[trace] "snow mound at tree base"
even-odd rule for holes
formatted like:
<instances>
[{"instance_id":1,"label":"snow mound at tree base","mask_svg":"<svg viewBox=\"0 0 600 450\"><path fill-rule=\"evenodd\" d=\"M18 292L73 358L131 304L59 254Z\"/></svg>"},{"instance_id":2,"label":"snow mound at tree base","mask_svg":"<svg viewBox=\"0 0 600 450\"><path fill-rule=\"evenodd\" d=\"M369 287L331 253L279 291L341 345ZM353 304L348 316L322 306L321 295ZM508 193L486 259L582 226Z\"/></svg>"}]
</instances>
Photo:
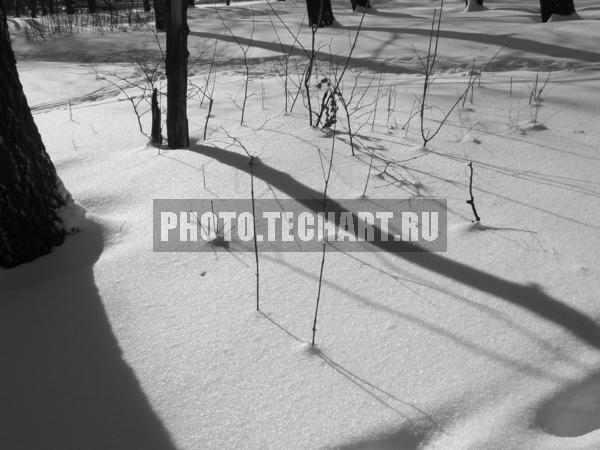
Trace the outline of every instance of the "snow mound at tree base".
<instances>
[{"instance_id":1,"label":"snow mound at tree base","mask_svg":"<svg viewBox=\"0 0 600 450\"><path fill-rule=\"evenodd\" d=\"M553 14L548 21L549 22L572 21L570 20L582 20L581 16L576 12L573 13L569 15L563 15Z\"/></svg>"},{"instance_id":2,"label":"snow mound at tree base","mask_svg":"<svg viewBox=\"0 0 600 450\"><path fill-rule=\"evenodd\" d=\"M476 0L470 0L464 11L465 12L473 12L482 11L486 9L483 5L478 4Z\"/></svg>"},{"instance_id":3,"label":"snow mound at tree base","mask_svg":"<svg viewBox=\"0 0 600 450\"><path fill-rule=\"evenodd\" d=\"M539 412L536 419L536 425L554 435L564 437L574 437L584 435L600 428L600 373L598 373L551 399Z\"/></svg>"}]
</instances>

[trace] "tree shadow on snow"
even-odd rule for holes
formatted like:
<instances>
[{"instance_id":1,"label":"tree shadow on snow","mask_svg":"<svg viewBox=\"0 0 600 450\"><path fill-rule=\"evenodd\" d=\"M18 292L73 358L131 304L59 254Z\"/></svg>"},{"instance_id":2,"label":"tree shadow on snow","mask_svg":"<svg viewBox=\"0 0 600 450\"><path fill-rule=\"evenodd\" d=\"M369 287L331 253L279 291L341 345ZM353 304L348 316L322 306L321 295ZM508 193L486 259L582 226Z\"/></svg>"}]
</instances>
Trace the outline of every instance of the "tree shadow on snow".
<instances>
[{"instance_id":1,"label":"tree shadow on snow","mask_svg":"<svg viewBox=\"0 0 600 450\"><path fill-rule=\"evenodd\" d=\"M2 357L2 369L0 373L0 440L2 448L10 449L103 450L169 450L175 448L166 430L148 402L133 371L122 358L122 352L112 330L94 281L93 266L103 250L102 226L88 220L80 233L69 237L65 243L50 254L35 261L10 270L0 270L0 353Z\"/></svg>"},{"instance_id":2,"label":"tree shadow on snow","mask_svg":"<svg viewBox=\"0 0 600 450\"><path fill-rule=\"evenodd\" d=\"M435 253L426 252L418 246L409 242L394 242L393 252L398 257L423 268L509 302L560 326L583 341L595 348L600 350L600 326L588 316L574 308L548 295L536 284L521 284L510 281ZM299 182L288 174L265 164L259 160L255 160L253 173L255 177L260 179L311 209L313 209L317 203L312 200L322 198L322 192L313 189ZM191 151L201 154L244 172L250 173L249 156L214 147L196 144L190 147ZM333 210L344 211L344 206L332 199L327 199L327 206ZM375 227L375 235L382 232ZM386 250L390 248L390 242L386 242Z\"/></svg>"}]
</instances>

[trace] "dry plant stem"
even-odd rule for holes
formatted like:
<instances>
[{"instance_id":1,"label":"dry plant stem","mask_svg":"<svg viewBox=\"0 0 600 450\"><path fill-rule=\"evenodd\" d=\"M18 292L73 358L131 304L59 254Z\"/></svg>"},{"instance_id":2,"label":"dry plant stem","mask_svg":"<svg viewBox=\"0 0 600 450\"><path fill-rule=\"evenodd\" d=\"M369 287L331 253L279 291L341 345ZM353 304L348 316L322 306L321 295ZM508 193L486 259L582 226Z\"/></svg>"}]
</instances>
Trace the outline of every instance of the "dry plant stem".
<instances>
[{"instance_id":1,"label":"dry plant stem","mask_svg":"<svg viewBox=\"0 0 600 450\"><path fill-rule=\"evenodd\" d=\"M475 205L475 200L473 194L472 188L473 182L473 167L472 162L469 162L470 173L470 177L469 188L470 199L465 202L468 204L470 204L475 218L476 219L472 222L480 222L480 218L477 212Z\"/></svg>"},{"instance_id":2,"label":"dry plant stem","mask_svg":"<svg viewBox=\"0 0 600 450\"><path fill-rule=\"evenodd\" d=\"M289 89L289 59L296 45L297 37L302 29L302 23L301 23L297 33L294 37L294 42L287 53L280 36L270 15L267 12L267 15L271 24L280 46L283 57L282 67L284 72L284 86L285 106L284 110L286 115L288 112L288 98L290 94Z\"/></svg>"},{"instance_id":3,"label":"dry plant stem","mask_svg":"<svg viewBox=\"0 0 600 450\"><path fill-rule=\"evenodd\" d=\"M474 57L473 61L469 75L469 80L468 84L470 84L472 80L472 78L475 72L475 59ZM465 106L466 98L466 95L463 99L462 104L462 108L466 107ZM473 91L471 88L471 103L473 103Z\"/></svg>"},{"instance_id":4,"label":"dry plant stem","mask_svg":"<svg viewBox=\"0 0 600 450\"><path fill-rule=\"evenodd\" d=\"M217 45L217 40L215 39L214 49L212 58L211 59L211 63L209 67L209 72L206 80L205 87L203 91L203 97L202 97L200 106L202 107L204 101L207 96L206 93L208 90L209 85L214 65L216 55ZM211 102L212 104L212 99Z\"/></svg>"},{"instance_id":5,"label":"dry plant stem","mask_svg":"<svg viewBox=\"0 0 600 450\"><path fill-rule=\"evenodd\" d=\"M342 94L340 92L338 96L343 107L346 115L347 121L348 133L350 142L351 152L352 156L355 156L354 144L353 139L354 136L352 132L350 115L348 110L348 106Z\"/></svg>"},{"instance_id":6,"label":"dry plant stem","mask_svg":"<svg viewBox=\"0 0 600 450\"><path fill-rule=\"evenodd\" d=\"M366 194L369 180L372 168L375 149L372 149L369 167L367 177L365 181L365 185L362 196L364 199L366 196Z\"/></svg>"},{"instance_id":7,"label":"dry plant stem","mask_svg":"<svg viewBox=\"0 0 600 450\"><path fill-rule=\"evenodd\" d=\"M313 25L311 31L311 50L307 67L304 79L304 85L306 93L307 99L307 103L309 118L309 125L312 126L313 125L312 112L312 108L310 92L310 80L311 78L315 55L315 36L318 26Z\"/></svg>"},{"instance_id":8,"label":"dry plant stem","mask_svg":"<svg viewBox=\"0 0 600 450\"><path fill-rule=\"evenodd\" d=\"M249 64L247 54L253 43L253 37L255 29L255 12L253 7L252 10L252 29L248 43L245 47L235 35L229 26L225 23L224 19L215 7L215 11L219 17L223 25L228 32L242 51L246 77L245 78L244 93L244 97L241 109L241 114L240 125L243 125L246 105L248 97L249 73Z\"/></svg>"},{"instance_id":9,"label":"dry plant stem","mask_svg":"<svg viewBox=\"0 0 600 450\"><path fill-rule=\"evenodd\" d=\"M318 291L317 296L312 331L312 337L311 346L315 347L316 328L321 295L322 283L325 260L326 248L326 240L324 236L324 239L322 251L322 255L319 279ZM324 212L326 208L327 196L327 191L332 169L334 155L336 135L336 124L334 124L331 153L328 170L325 180L322 203Z\"/></svg>"},{"instance_id":10,"label":"dry plant stem","mask_svg":"<svg viewBox=\"0 0 600 450\"><path fill-rule=\"evenodd\" d=\"M500 52L505 48L506 44L505 44L495 53L477 73L471 82L468 84L466 88L458 98L454 104L450 107L444 116L439 122L437 120L438 126L433 133L428 134L427 142L431 141L440 131L445 124L449 117L456 108L467 94L474 84L481 76L481 75L487 68ZM427 144L425 142L424 146Z\"/></svg>"},{"instance_id":11,"label":"dry plant stem","mask_svg":"<svg viewBox=\"0 0 600 450\"><path fill-rule=\"evenodd\" d=\"M425 147L431 138L430 135L429 130L425 131L424 124L424 115L426 107L426 100L430 84L430 80L436 60L441 22L443 4L443 0L442 1L440 7L440 13L438 18L437 13L437 9L434 11L430 33L429 40L427 57L425 67L425 76L423 86L423 92L421 101L420 118L420 124L421 134L423 141L423 147ZM432 54L432 45L435 36L435 46ZM437 31L435 28L437 18Z\"/></svg>"},{"instance_id":12,"label":"dry plant stem","mask_svg":"<svg viewBox=\"0 0 600 450\"><path fill-rule=\"evenodd\" d=\"M380 74L377 92L375 102L373 117L371 125L371 132L375 131L374 130L374 126L376 118L378 103L381 87L383 71Z\"/></svg>"},{"instance_id":13,"label":"dry plant stem","mask_svg":"<svg viewBox=\"0 0 600 450\"><path fill-rule=\"evenodd\" d=\"M332 91L334 95L339 91L340 85L347 70L352 57L354 51L356 47L358 39L366 13L366 7L363 11L350 51L346 60L343 68L337 80L333 90ZM325 109L325 107L322 107L318 115L316 125L318 126L320 122Z\"/></svg>"},{"instance_id":14,"label":"dry plant stem","mask_svg":"<svg viewBox=\"0 0 600 450\"><path fill-rule=\"evenodd\" d=\"M250 156L250 163L251 185L252 212L253 222L253 235L255 255L256 269L256 310L260 312L260 278L259 263L258 248L256 231L255 208L254 183L254 179L253 170L254 166L255 158L254 156Z\"/></svg>"},{"instance_id":15,"label":"dry plant stem","mask_svg":"<svg viewBox=\"0 0 600 450\"><path fill-rule=\"evenodd\" d=\"M203 140L206 140L207 136L207 131L208 123L212 110L213 104L213 100L214 99L210 98L209 103L209 107L205 122L204 127L203 136Z\"/></svg>"}]
</instances>

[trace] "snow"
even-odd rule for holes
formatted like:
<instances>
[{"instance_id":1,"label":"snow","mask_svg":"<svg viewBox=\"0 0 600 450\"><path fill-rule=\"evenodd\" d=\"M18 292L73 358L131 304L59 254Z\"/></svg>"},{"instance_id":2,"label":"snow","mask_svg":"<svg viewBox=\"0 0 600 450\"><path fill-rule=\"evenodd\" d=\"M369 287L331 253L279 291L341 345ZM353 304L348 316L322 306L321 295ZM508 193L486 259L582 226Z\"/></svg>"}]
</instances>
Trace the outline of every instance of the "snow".
<instances>
[{"instance_id":1,"label":"snow","mask_svg":"<svg viewBox=\"0 0 600 450\"><path fill-rule=\"evenodd\" d=\"M159 54L150 31L91 33L32 42L19 34L12 36L21 79L46 147L67 189L88 212L79 232L68 237L64 245L32 263L0 272L0 352L6 362L0 376L0 440L9 448L64 449L273 448L590 449L599 447L600 287L598 104L600 13L592 0L576 1L581 21L539 24L538 1L503 1L486 3L486 10L464 14L464 1L447 2L442 21L439 64L428 102L441 108L426 115L439 120L466 86L474 57L479 67L506 44L464 105L454 111L438 136L423 149L417 117L403 128L422 89L422 69L413 49L425 53L435 1L379 1L366 17L343 89L367 90L365 105L374 100L383 70L376 123L357 113L356 157L352 157L344 121L339 121L329 198L361 198L373 153L375 157L367 189L368 198L446 198L449 206L447 254L326 253L316 349L309 347L321 253L260 253L262 314L255 311L255 270L253 253L153 253L152 248L152 198L249 198L250 178L247 155L233 137L259 158L254 168L256 198L301 198L323 190L322 162L330 156L332 133L310 128L300 99L291 114L284 115L282 79L277 75L280 48L267 12L287 46L294 42L266 3L250 2L217 7L239 38L250 40L253 16L256 24L250 52L251 76L246 123L239 126L244 77L242 54L210 7L190 11L190 52L199 62L192 71L195 84L203 85L217 40L215 99L206 142L202 138L207 108L191 100L188 111L193 145L187 150L155 149L140 132L129 102L121 92L95 77L95 71L139 78L132 56L154 58ZM339 27L319 29L318 76L329 75L329 60L343 65L360 18L345 1L332 2ZM287 1L271 4L295 33L305 14L305 2ZM552 70L541 107L527 103L537 74L541 81ZM474 168L474 197L483 222L473 225L468 193L470 160ZM290 62L292 80L306 65L299 49ZM308 47L311 35L305 25L298 38ZM395 106L388 112L387 101L395 95ZM141 118L148 132L149 115Z\"/></svg>"}]
</instances>

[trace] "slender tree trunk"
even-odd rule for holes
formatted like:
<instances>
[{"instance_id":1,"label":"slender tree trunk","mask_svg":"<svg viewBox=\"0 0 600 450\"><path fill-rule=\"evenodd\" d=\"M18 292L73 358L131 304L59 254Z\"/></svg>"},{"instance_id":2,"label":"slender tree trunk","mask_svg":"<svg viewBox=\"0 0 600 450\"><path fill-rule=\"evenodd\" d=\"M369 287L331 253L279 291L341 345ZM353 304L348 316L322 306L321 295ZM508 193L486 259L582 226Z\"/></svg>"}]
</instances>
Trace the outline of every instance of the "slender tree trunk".
<instances>
[{"instance_id":1,"label":"slender tree trunk","mask_svg":"<svg viewBox=\"0 0 600 450\"><path fill-rule=\"evenodd\" d=\"M155 13L155 26L157 30L165 31L167 30L168 14L168 5L167 0L153 0L154 9Z\"/></svg>"},{"instance_id":2,"label":"slender tree trunk","mask_svg":"<svg viewBox=\"0 0 600 450\"><path fill-rule=\"evenodd\" d=\"M68 15L70 15L74 14L74 7L73 0L64 0L65 9Z\"/></svg>"},{"instance_id":3,"label":"slender tree trunk","mask_svg":"<svg viewBox=\"0 0 600 450\"><path fill-rule=\"evenodd\" d=\"M48 2L48 13L51 15L55 14L55 0L47 0Z\"/></svg>"},{"instance_id":4,"label":"slender tree trunk","mask_svg":"<svg viewBox=\"0 0 600 450\"><path fill-rule=\"evenodd\" d=\"M149 12L151 8L150 5L150 0L143 0L143 8L145 12Z\"/></svg>"},{"instance_id":5,"label":"slender tree trunk","mask_svg":"<svg viewBox=\"0 0 600 450\"><path fill-rule=\"evenodd\" d=\"M151 137L151 143L162 144L161 118L161 111L158 102L157 96L158 92L157 88L154 88L151 101L152 122Z\"/></svg>"},{"instance_id":6,"label":"slender tree trunk","mask_svg":"<svg viewBox=\"0 0 600 450\"><path fill-rule=\"evenodd\" d=\"M15 17L19 17L21 16L22 4L22 0L15 0L14 5L14 13Z\"/></svg>"},{"instance_id":7,"label":"slender tree trunk","mask_svg":"<svg viewBox=\"0 0 600 450\"><path fill-rule=\"evenodd\" d=\"M88 13L92 14L96 12L96 1L94 0L87 0L88 12Z\"/></svg>"},{"instance_id":8,"label":"slender tree trunk","mask_svg":"<svg viewBox=\"0 0 600 450\"><path fill-rule=\"evenodd\" d=\"M32 116L18 76L15 58L11 47L4 7L4 2L0 2L0 266L6 268L30 261L51 251L53 246L60 245L66 236L55 211L66 203L59 190L59 181L54 167L47 153Z\"/></svg>"},{"instance_id":9,"label":"slender tree trunk","mask_svg":"<svg viewBox=\"0 0 600 450\"><path fill-rule=\"evenodd\" d=\"M48 1L46 0L40 0L41 15L45 17L48 13Z\"/></svg>"},{"instance_id":10,"label":"slender tree trunk","mask_svg":"<svg viewBox=\"0 0 600 450\"><path fill-rule=\"evenodd\" d=\"M548 21L553 14L561 15L565 16L570 15L576 12L573 0L540 0L541 19L544 23Z\"/></svg>"},{"instance_id":11,"label":"slender tree trunk","mask_svg":"<svg viewBox=\"0 0 600 450\"><path fill-rule=\"evenodd\" d=\"M37 16L37 0L30 0L30 15L32 18L36 18Z\"/></svg>"},{"instance_id":12,"label":"slender tree trunk","mask_svg":"<svg viewBox=\"0 0 600 450\"><path fill-rule=\"evenodd\" d=\"M168 144L170 148L184 148L189 146L189 138L187 114L187 64L189 54L187 48L187 37L189 33L187 22L187 0L169 0L169 19L167 31L166 71L167 81L167 132Z\"/></svg>"},{"instance_id":13,"label":"slender tree trunk","mask_svg":"<svg viewBox=\"0 0 600 450\"><path fill-rule=\"evenodd\" d=\"M332 9L331 0L306 0L307 10L309 21L309 26L316 25L318 24L319 27L326 26L333 24L334 20Z\"/></svg>"}]
</instances>

